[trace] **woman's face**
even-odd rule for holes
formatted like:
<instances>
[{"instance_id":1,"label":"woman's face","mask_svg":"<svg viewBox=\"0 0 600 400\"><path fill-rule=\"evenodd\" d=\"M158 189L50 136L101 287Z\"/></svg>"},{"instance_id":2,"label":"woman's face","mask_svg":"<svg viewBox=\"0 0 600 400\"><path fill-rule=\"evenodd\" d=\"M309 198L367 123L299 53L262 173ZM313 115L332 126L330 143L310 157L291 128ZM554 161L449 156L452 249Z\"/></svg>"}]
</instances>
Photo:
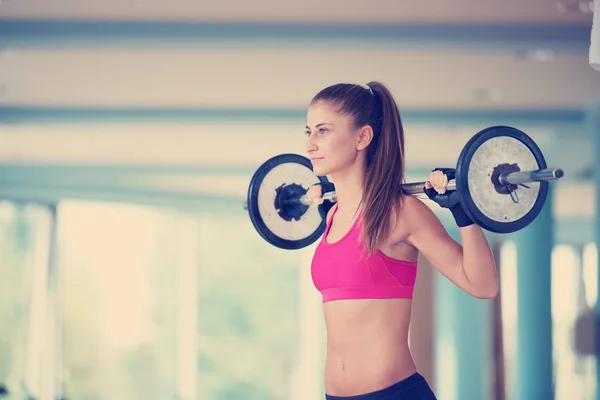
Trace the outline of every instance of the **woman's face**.
<instances>
[{"instance_id":1,"label":"woman's face","mask_svg":"<svg viewBox=\"0 0 600 400\"><path fill-rule=\"evenodd\" d=\"M306 136L307 134L306 150L313 166L314 173L318 176L325 176L342 170L352 165L361 149L359 136L350 116L339 113L336 106L326 102L317 102L309 107L307 117Z\"/></svg>"}]
</instances>

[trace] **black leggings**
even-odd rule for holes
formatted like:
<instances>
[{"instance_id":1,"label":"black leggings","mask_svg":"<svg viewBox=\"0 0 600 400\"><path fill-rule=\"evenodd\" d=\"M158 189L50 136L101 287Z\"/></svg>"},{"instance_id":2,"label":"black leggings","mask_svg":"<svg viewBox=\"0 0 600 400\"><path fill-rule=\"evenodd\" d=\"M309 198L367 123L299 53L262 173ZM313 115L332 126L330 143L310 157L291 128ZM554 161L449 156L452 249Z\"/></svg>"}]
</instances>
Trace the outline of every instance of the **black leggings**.
<instances>
[{"instance_id":1,"label":"black leggings","mask_svg":"<svg viewBox=\"0 0 600 400\"><path fill-rule=\"evenodd\" d=\"M391 386L384 389L369 393L353 396L336 396L326 395L326 400L413 400L436 400L435 395L428 383L422 375L417 372L405 379Z\"/></svg>"}]
</instances>

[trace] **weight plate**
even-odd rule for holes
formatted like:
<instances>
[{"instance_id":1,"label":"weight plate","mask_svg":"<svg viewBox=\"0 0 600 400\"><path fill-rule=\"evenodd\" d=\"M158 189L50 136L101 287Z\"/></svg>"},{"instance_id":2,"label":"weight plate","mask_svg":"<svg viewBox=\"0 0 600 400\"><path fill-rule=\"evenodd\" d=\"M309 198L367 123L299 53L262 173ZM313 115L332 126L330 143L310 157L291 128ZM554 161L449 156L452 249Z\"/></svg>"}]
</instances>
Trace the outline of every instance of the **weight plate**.
<instances>
[{"instance_id":1,"label":"weight plate","mask_svg":"<svg viewBox=\"0 0 600 400\"><path fill-rule=\"evenodd\" d=\"M285 194L293 193L303 195L310 186L319 182L324 183L328 180L324 177L319 177L314 174L310 160L305 157L294 154L282 154L269 159L260 166L254 174L250 183L247 198L247 207L250 218L256 230L269 243L277 247L285 249L298 249L303 248L315 242L324 233L326 222L318 207L298 205L289 213L283 212L281 201Z\"/></svg>"},{"instance_id":2,"label":"weight plate","mask_svg":"<svg viewBox=\"0 0 600 400\"><path fill-rule=\"evenodd\" d=\"M460 154L456 170L456 188L463 208L473 221L483 228L496 233L510 233L526 227L537 217L546 200L549 182L529 182L522 185L513 185L510 190L494 184L492 178L497 176L499 172L531 171L546 168L546 163L541 151L533 140L520 130L506 126L495 126L480 131L470 139Z\"/></svg>"}]
</instances>

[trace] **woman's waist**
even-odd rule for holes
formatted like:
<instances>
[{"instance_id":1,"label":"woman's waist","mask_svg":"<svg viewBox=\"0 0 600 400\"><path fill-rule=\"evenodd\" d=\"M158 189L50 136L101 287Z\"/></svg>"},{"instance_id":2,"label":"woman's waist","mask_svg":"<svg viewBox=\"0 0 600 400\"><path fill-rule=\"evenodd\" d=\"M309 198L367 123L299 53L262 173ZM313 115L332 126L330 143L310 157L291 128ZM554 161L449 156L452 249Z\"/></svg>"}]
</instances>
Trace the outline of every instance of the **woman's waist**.
<instances>
[{"instance_id":1,"label":"woman's waist","mask_svg":"<svg viewBox=\"0 0 600 400\"><path fill-rule=\"evenodd\" d=\"M410 351L407 338L402 336L390 337L381 334L372 336L358 335L354 332L348 332L347 337L334 339L328 336L327 343L327 359L333 362L346 363L359 363L364 360L379 359L388 359L393 360L402 358L410 355Z\"/></svg>"},{"instance_id":2,"label":"woman's waist","mask_svg":"<svg viewBox=\"0 0 600 400\"><path fill-rule=\"evenodd\" d=\"M325 381L327 393L331 395L344 396L351 396L376 391L392 385L416 372L416 366L406 343L384 344L373 342L349 349L328 346L325 369Z\"/></svg>"},{"instance_id":3,"label":"woman's waist","mask_svg":"<svg viewBox=\"0 0 600 400\"><path fill-rule=\"evenodd\" d=\"M408 352L408 326L401 326L385 327L375 324L375 326L368 326L354 327L350 326L342 327L338 326L334 327L329 327L327 331L327 348L328 354L348 358L356 355L361 356L378 355L390 351L397 353Z\"/></svg>"},{"instance_id":4,"label":"woman's waist","mask_svg":"<svg viewBox=\"0 0 600 400\"><path fill-rule=\"evenodd\" d=\"M371 298L369 299L353 299L330 301L323 304L324 315L328 330L336 330L343 329L347 331L343 336L350 331L354 332L369 331L372 333L382 330L387 332L391 332L395 330L407 330L411 315L412 301L404 298L376 299Z\"/></svg>"}]
</instances>

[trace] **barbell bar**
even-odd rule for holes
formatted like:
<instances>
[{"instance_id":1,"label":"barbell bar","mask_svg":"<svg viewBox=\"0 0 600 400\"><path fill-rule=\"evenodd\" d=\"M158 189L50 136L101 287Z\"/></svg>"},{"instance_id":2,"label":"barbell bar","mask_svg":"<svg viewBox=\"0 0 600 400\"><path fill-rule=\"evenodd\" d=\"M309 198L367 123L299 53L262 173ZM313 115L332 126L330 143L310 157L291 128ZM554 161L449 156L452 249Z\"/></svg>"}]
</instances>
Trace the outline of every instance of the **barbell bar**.
<instances>
[{"instance_id":1,"label":"barbell bar","mask_svg":"<svg viewBox=\"0 0 600 400\"><path fill-rule=\"evenodd\" d=\"M548 168L540 170L505 173L500 174L497 181L498 186L519 185L533 182L557 180L564 176L564 171L560 168ZM416 182L401 185L401 190L408 195L412 195L423 194L426 182ZM297 203L305 205L310 205L312 204L307 195L303 195L296 199L292 198L285 201L286 204L293 204ZM334 203L338 201L335 190L323 193L323 199ZM456 179L450 179L446 187L446 191L451 191L456 190Z\"/></svg>"}]
</instances>

